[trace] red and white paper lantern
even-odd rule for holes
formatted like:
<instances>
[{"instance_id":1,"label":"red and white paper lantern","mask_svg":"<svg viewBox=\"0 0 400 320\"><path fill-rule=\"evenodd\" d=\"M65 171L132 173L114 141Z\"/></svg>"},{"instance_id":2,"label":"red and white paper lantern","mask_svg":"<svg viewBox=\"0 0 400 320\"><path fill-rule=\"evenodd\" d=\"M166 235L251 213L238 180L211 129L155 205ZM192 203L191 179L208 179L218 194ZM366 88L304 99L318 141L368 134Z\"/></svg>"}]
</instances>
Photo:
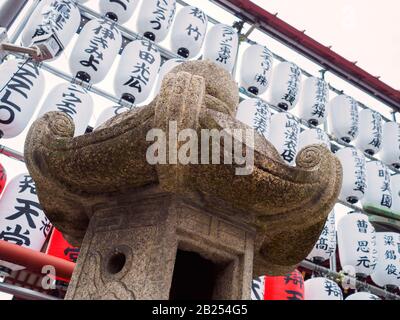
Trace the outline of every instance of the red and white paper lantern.
<instances>
[{"instance_id":1,"label":"red and white paper lantern","mask_svg":"<svg viewBox=\"0 0 400 320\"><path fill-rule=\"evenodd\" d=\"M92 115L93 109L93 101L87 90L80 86L69 83L65 83L59 85L52 89L52 90L47 97L38 115L38 118L51 111L58 111L66 114L72 118L75 128L74 136L82 135L85 133Z\"/></svg>"},{"instance_id":2,"label":"red and white paper lantern","mask_svg":"<svg viewBox=\"0 0 400 320\"><path fill-rule=\"evenodd\" d=\"M217 64L226 70L231 73L235 64L238 49L238 45L239 41L237 31L232 27L227 25L221 24L216 24L208 31L205 42L203 58L205 60L209 60Z\"/></svg>"},{"instance_id":3,"label":"red and white paper lantern","mask_svg":"<svg viewBox=\"0 0 400 320\"><path fill-rule=\"evenodd\" d=\"M30 61L18 60L9 60L0 65L0 96L0 136L3 138L13 138L19 135L26 127L31 119L34 112L43 94L45 82L42 73L37 64Z\"/></svg>"},{"instance_id":4,"label":"red and white paper lantern","mask_svg":"<svg viewBox=\"0 0 400 320\"><path fill-rule=\"evenodd\" d=\"M92 19L83 28L71 53L69 63L72 74L82 81L89 82L95 84L101 81L105 78L118 54L122 44L122 37L120 31L117 29L116 24L111 22L106 19Z\"/></svg>"},{"instance_id":5,"label":"red and white paper lantern","mask_svg":"<svg viewBox=\"0 0 400 320\"><path fill-rule=\"evenodd\" d=\"M352 98L346 95L338 95L329 102L328 107L328 128L329 132L337 138L347 143L349 143L355 139L358 135L359 129L359 124L358 103Z\"/></svg>"},{"instance_id":6,"label":"red and white paper lantern","mask_svg":"<svg viewBox=\"0 0 400 320\"><path fill-rule=\"evenodd\" d=\"M137 23L137 30L147 38L157 43L163 41L167 36L173 21L175 15L176 9L176 0L148 0L142 2L139 12Z\"/></svg>"},{"instance_id":7,"label":"red and white paper lantern","mask_svg":"<svg viewBox=\"0 0 400 320\"><path fill-rule=\"evenodd\" d=\"M355 141L356 147L367 154L372 156L376 153L381 149L382 141L382 118L380 114L376 112L369 109L362 109L359 114L359 133Z\"/></svg>"},{"instance_id":8,"label":"red and white paper lantern","mask_svg":"<svg viewBox=\"0 0 400 320\"><path fill-rule=\"evenodd\" d=\"M272 114L268 105L268 104L259 99L253 98L255 99L247 99L242 101L239 105L237 110L236 119L253 128L254 130L267 139L269 135L270 126L271 118Z\"/></svg>"},{"instance_id":9,"label":"red and white paper lantern","mask_svg":"<svg viewBox=\"0 0 400 320\"><path fill-rule=\"evenodd\" d=\"M296 105L298 101L301 87L301 72L299 67L293 63L284 61L275 66L273 70L271 83L269 91L269 102L274 105L286 111L293 109Z\"/></svg>"},{"instance_id":10,"label":"red and white paper lantern","mask_svg":"<svg viewBox=\"0 0 400 320\"><path fill-rule=\"evenodd\" d=\"M299 116L303 119L307 121L312 125L317 126L323 123L327 116L327 106L329 99L329 88L327 83L322 79L314 77L310 77L303 81L302 88L299 103Z\"/></svg>"},{"instance_id":11,"label":"red and white paper lantern","mask_svg":"<svg viewBox=\"0 0 400 320\"><path fill-rule=\"evenodd\" d=\"M29 174L25 173L13 178L6 187L0 201L0 240L6 241L11 243L37 251L41 250L48 235L51 229L51 224L45 215L40 204L37 196L35 183ZM11 263L2 261L0 265L11 270L17 270L24 269L24 267L16 266Z\"/></svg>"},{"instance_id":12,"label":"red and white paper lantern","mask_svg":"<svg viewBox=\"0 0 400 320\"><path fill-rule=\"evenodd\" d=\"M187 6L180 10L176 16L172 29L171 40L171 47L173 51L184 58L192 58L199 54L205 38L207 27L208 19L205 13L197 7Z\"/></svg>"},{"instance_id":13,"label":"red and white paper lantern","mask_svg":"<svg viewBox=\"0 0 400 320\"><path fill-rule=\"evenodd\" d=\"M266 47L256 44L248 47L244 52L242 58L242 62L240 70L240 85L250 92L255 95L260 95L264 93L269 88L271 80L272 75L273 63L273 55Z\"/></svg>"},{"instance_id":14,"label":"red and white paper lantern","mask_svg":"<svg viewBox=\"0 0 400 320\"><path fill-rule=\"evenodd\" d=\"M121 58L114 81L114 89L117 96L133 104L138 104L144 101L149 97L157 76L161 62L161 56L157 48L148 40L135 40L128 44L123 51Z\"/></svg>"},{"instance_id":15,"label":"red and white paper lantern","mask_svg":"<svg viewBox=\"0 0 400 320\"><path fill-rule=\"evenodd\" d=\"M112 20L121 24L127 22L132 16L140 0L99 0L99 10L101 14ZM150 1L147 0L146 3Z\"/></svg>"}]
</instances>

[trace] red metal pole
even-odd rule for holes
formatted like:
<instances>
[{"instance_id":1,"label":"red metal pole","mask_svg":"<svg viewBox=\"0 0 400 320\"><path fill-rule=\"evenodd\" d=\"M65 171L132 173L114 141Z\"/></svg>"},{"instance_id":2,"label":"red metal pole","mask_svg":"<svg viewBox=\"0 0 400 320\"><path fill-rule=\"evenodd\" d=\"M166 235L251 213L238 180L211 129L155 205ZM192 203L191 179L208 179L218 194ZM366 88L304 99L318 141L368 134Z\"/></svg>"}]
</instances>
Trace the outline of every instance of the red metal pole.
<instances>
[{"instance_id":1,"label":"red metal pole","mask_svg":"<svg viewBox=\"0 0 400 320\"><path fill-rule=\"evenodd\" d=\"M57 277L65 278L66 279L70 279L72 275L75 265L75 263L40 252L35 251L31 249L19 246L12 243L0 240L0 260L6 261L12 263L26 267L27 269L37 273L42 273L42 268L45 266L51 266L55 268Z\"/></svg>"}]
</instances>

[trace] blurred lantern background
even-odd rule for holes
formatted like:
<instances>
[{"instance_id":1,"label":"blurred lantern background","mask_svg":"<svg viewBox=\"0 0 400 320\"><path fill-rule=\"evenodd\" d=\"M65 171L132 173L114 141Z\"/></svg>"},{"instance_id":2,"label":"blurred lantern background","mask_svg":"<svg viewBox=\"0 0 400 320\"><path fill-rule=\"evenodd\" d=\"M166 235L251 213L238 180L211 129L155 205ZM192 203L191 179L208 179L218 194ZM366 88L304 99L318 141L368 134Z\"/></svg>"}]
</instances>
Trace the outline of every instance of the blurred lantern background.
<instances>
[{"instance_id":1,"label":"blurred lantern background","mask_svg":"<svg viewBox=\"0 0 400 320\"><path fill-rule=\"evenodd\" d=\"M28 63L21 67L30 71L29 87L15 92L15 101L24 111L18 114L11 124L1 123L0 128L3 134L0 144L23 154L24 140L31 123L48 110L62 110L74 118L77 125L75 134L79 135L99 126L113 116L134 107L147 104L157 94L162 77L176 65L187 59L213 58L230 72L242 87L238 119L253 127L273 143L287 163L295 166L295 156L303 147L315 143L323 144L338 154L345 171L342 193L313 250L308 257L314 264L307 261L294 273L297 279L299 271L305 284L300 292L304 299L331 297L342 299L346 297L370 299L373 295L362 292L355 293L354 284L343 285L349 261L367 291L370 284L398 293L400 270L400 246L391 248L382 240L392 233L395 240L400 231L400 152L400 117L387 104L364 92L296 52L270 36L246 23L237 25L239 19L213 1L165 1L164 19L159 15L161 2L143 0L114 2L103 0L78 1L77 7L71 0L63 0L71 6L71 14L59 33L63 48L39 69L35 69ZM372 74L381 75L381 80L392 86L397 86L400 81L400 67L396 59L400 54L400 29L391 27L392 22L400 20L400 4L395 0L389 0L385 5L385 18L372 28L370 22L376 12L382 10L381 4L374 3L368 6L340 0L328 6L316 0L299 3L277 0L253 0L257 5L272 13L279 12L280 18L327 46L333 45L332 49ZM51 13L52 0L30 0L8 32L11 41L28 46L43 17L38 10L31 12L31 6L38 4L41 11ZM26 178L26 166L22 163L1 154L0 209L8 207L22 189L15 186L15 179ZM349 233L346 219L356 214L363 215L352 227L365 218L374 230L365 239ZM17 67L15 61L10 59L0 65L0 88L6 86ZM264 276L258 286L264 290L261 295L267 294L268 286L282 293L284 278L270 279ZM68 247L53 230L46 253L61 252L63 249L50 250L57 238L66 251ZM8 215L0 211L0 231L4 236L10 226L2 224ZM242 35L249 33L248 41L240 42L234 25L241 27ZM26 29L18 38L12 39L21 22ZM30 240L38 251L42 240L38 235ZM128 77L129 70L143 73L141 79ZM375 266L374 273L365 266L367 258ZM136 32L143 34L146 38L126 44L136 38ZM69 81L76 76L84 88ZM28 96L30 107L25 106L24 94ZM139 49L145 47L150 54L143 55ZM19 201L34 201L30 195ZM393 297L383 291L380 298ZM0 118L6 119L7 115L3 108ZM29 21L23 21L27 14L31 15ZM103 14L113 20L103 20ZM57 101L56 107L48 101ZM300 10L309 14L298 15ZM3 191L7 179L8 187ZM372 38L375 46L370 46Z\"/></svg>"}]
</instances>

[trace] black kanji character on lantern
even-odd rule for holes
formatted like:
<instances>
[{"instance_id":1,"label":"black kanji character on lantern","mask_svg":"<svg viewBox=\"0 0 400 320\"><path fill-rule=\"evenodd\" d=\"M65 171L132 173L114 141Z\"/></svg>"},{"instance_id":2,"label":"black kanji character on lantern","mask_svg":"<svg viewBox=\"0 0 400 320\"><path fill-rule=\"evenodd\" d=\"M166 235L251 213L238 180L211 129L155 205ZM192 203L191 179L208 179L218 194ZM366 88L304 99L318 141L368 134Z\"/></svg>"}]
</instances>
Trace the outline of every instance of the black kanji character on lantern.
<instances>
[{"instance_id":1,"label":"black kanji character on lantern","mask_svg":"<svg viewBox=\"0 0 400 320\"><path fill-rule=\"evenodd\" d=\"M357 222L357 226L360 233L367 233L368 224L367 223L365 220L358 220Z\"/></svg>"},{"instance_id":2,"label":"black kanji character on lantern","mask_svg":"<svg viewBox=\"0 0 400 320\"><path fill-rule=\"evenodd\" d=\"M63 93L63 98L64 98L61 103L57 104L56 105L60 111L72 116L77 113L76 110L76 105L77 103L81 103L83 101L78 97L76 96L74 92L71 92L67 93Z\"/></svg>"},{"instance_id":3,"label":"black kanji character on lantern","mask_svg":"<svg viewBox=\"0 0 400 320\"><path fill-rule=\"evenodd\" d=\"M26 246L30 246L30 241L29 237L28 237L30 233L29 230L24 231L26 232L21 233L22 229L21 225L16 225L14 231L10 231L13 229L10 227L6 226L6 231L2 231L0 234L0 239L1 239L5 241L16 243L15 244L20 246L24 245Z\"/></svg>"},{"instance_id":4,"label":"black kanji character on lantern","mask_svg":"<svg viewBox=\"0 0 400 320\"><path fill-rule=\"evenodd\" d=\"M267 78L264 75L260 74L256 74L255 78L256 82L260 84L262 86L267 86L268 82Z\"/></svg>"},{"instance_id":5,"label":"black kanji character on lantern","mask_svg":"<svg viewBox=\"0 0 400 320\"><path fill-rule=\"evenodd\" d=\"M110 29L106 27L100 26L94 29L96 35L98 35L101 33L102 38L105 39L109 39L114 40L115 38L112 26ZM109 23L108 25L110 25Z\"/></svg>"},{"instance_id":6,"label":"black kanji character on lantern","mask_svg":"<svg viewBox=\"0 0 400 320\"><path fill-rule=\"evenodd\" d=\"M31 176L27 175L25 175L23 181L20 181L20 185L19 186L20 188L19 193L21 193L29 189L29 192L36 195L36 187L34 182Z\"/></svg>"},{"instance_id":7,"label":"black kanji character on lantern","mask_svg":"<svg viewBox=\"0 0 400 320\"><path fill-rule=\"evenodd\" d=\"M369 268L370 266L370 260L367 256L363 256L361 257L356 261L358 262L356 266L361 266L361 265L366 268Z\"/></svg>"},{"instance_id":8,"label":"black kanji character on lantern","mask_svg":"<svg viewBox=\"0 0 400 320\"><path fill-rule=\"evenodd\" d=\"M358 245L357 252L369 253L370 251L368 247L368 241L358 241Z\"/></svg>"},{"instance_id":9,"label":"black kanji character on lantern","mask_svg":"<svg viewBox=\"0 0 400 320\"><path fill-rule=\"evenodd\" d=\"M203 24L205 23L205 19L206 19L204 12L197 8L192 8L190 14L197 18L201 20Z\"/></svg>"},{"instance_id":10,"label":"black kanji character on lantern","mask_svg":"<svg viewBox=\"0 0 400 320\"><path fill-rule=\"evenodd\" d=\"M40 204L34 201L24 199L20 199L18 198L16 199L18 203L23 204L23 206L17 206L13 207L18 211L16 213L8 217L5 218L8 220L15 220L21 217L21 216L25 216L28 223L31 228L35 229L37 227L36 226L33 220L32 216L38 217L39 213L34 209L31 207L36 207L37 209L42 210L42 208Z\"/></svg>"},{"instance_id":11,"label":"black kanji character on lantern","mask_svg":"<svg viewBox=\"0 0 400 320\"><path fill-rule=\"evenodd\" d=\"M291 282L295 285L299 285L301 289L303 286L304 280L303 282L303 277L299 274L291 273L293 274L289 274L285 275L284 280L286 285L290 282Z\"/></svg>"},{"instance_id":12,"label":"black kanji character on lantern","mask_svg":"<svg viewBox=\"0 0 400 320\"><path fill-rule=\"evenodd\" d=\"M395 245L394 241L394 237L389 235L385 235L384 238L384 245L386 246L390 245L388 246L393 246Z\"/></svg>"},{"instance_id":13,"label":"black kanji character on lantern","mask_svg":"<svg viewBox=\"0 0 400 320\"><path fill-rule=\"evenodd\" d=\"M200 32L198 27L196 25L195 29L191 23L186 29L188 31L188 35L191 36L193 32L194 33L194 37L195 41L199 41L198 40L201 36L202 34Z\"/></svg>"},{"instance_id":14,"label":"black kanji character on lantern","mask_svg":"<svg viewBox=\"0 0 400 320\"><path fill-rule=\"evenodd\" d=\"M395 250L386 250L385 255L386 260L396 260L396 257Z\"/></svg>"},{"instance_id":15,"label":"black kanji character on lantern","mask_svg":"<svg viewBox=\"0 0 400 320\"><path fill-rule=\"evenodd\" d=\"M328 239L321 237L323 238L320 238L316 245L316 248L322 250L326 251L327 249L328 251L328 242L327 244Z\"/></svg>"},{"instance_id":16,"label":"black kanji character on lantern","mask_svg":"<svg viewBox=\"0 0 400 320\"><path fill-rule=\"evenodd\" d=\"M149 52L140 50L139 55L140 59L141 59L149 63L149 64L153 64L155 61L155 57Z\"/></svg>"},{"instance_id":17,"label":"black kanji character on lantern","mask_svg":"<svg viewBox=\"0 0 400 320\"><path fill-rule=\"evenodd\" d=\"M97 66L95 64L99 65L99 60L95 59L96 58L92 55L90 55L89 60L82 60L80 61L81 65L86 66L84 67L89 67L93 68L96 72L98 70Z\"/></svg>"},{"instance_id":18,"label":"black kanji character on lantern","mask_svg":"<svg viewBox=\"0 0 400 320\"><path fill-rule=\"evenodd\" d=\"M281 155L284 160L288 162L292 162L294 159L296 155L295 151L293 150L286 149Z\"/></svg>"},{"instance_id":19,"label":"black kanji character on lantern","mask_svg":"<svg viewBox=\"0 0 400 320\"><path fill-rule=\"evenodd\" d=\"M391 264L390 264L386 267L385 271L387 271L387 274L390 275L397 275L397 267L395 265Z\"/></svg>"},{"instance_id":20,"label":"black kanji character on lantern","mask_svg":"<svg viewBox=\"0 0 400 320\"><path fill-rule=\"evenodd\" d=\"M329 296L333 295L337 297L341 297L342 295L342 294L339 287L335 286L332 282L328 281L325 281L324 285L325 289Z\"/></svg>"},{"instance_id":21,"label":"black kanji character on lantern","mask_svg":"<svg viewBox=\"0 0 400 320\"><path fill-rule=\"evenodd\" d=\"M47 236L51 228L51 224L49 220L45 217L45 220L41 220L42 226L41 225L40 230L41 232L42 230L44 237L48 237Z\"/></svg>"},{"instance_id":22,"label":"black kanji character on lantern","mask_svg":"<svg viewBox=\"0 0 400 320\"><path fill-rule=\"evenodd\" d=\"M389 195L385 194L383 195L382 196L381 205L387 207L387 208L391 208L392 204L392 197Z\"/></svg>"},{"instance_id":23,"label":"black kanji character on lantern","mask_svg":"<svg viewBox=\"0 0 400 320\"><path fill-rule=\"evenodd\" d=\"M287 299L288 300L303 300L303 294L300 292L292 290L286 290L284 291L288 294Z\"/></svg>"},{"instance_id":24,"label":"black kanji character on lantern","mask_svg":"<svg viewBox=\"0 0 400 320\"><path fill-rule=\"evenodd\" d=\"M79 248L73 248L69 247L64 250L64 255L68 257L68 259L76 263L79 253Z\"/></svg>"}]
</instances>

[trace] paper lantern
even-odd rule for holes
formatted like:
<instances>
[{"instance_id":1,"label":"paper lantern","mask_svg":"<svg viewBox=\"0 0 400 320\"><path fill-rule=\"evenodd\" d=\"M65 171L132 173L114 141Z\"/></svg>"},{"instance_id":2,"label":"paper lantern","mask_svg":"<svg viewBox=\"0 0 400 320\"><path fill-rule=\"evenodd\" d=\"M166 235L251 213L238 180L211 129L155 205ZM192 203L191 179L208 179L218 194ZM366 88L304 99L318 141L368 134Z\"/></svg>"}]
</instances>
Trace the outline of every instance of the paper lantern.
<instances>
[{"instance_id":1,"label":"paper lantern","mask_svg":"<svg viewBox=\"0 0 400 320\"><path fill-rule=\"evenodd\" d=\"M37 106L44 91L44 78L38 66L31 62L19 60L9 60L0 65L0 95L0 136L3 138L13 138L20 134L27 126Z\"/></svg>"},{"instance_id":2,"label":"paper lantern","mask_svg":"<svg viewBox=\"0 0 400 320\"><path fill-rule=\"evenodd\" d=\"M307 121L312 125L317 126L323 123L327 116L327 110L326 110L329 99L329 88L327 83L322 79L314 77L309 77L303 82L302 87L300 98L299 107L299 116L303 119Z\"/></svg>"},{"instance_id":3,"label":"paper lantern","mask_svg":"<svg viewBox=\"0 0 400 320\"><path fill-rule=\"evenodd\" d=\"M375 266L373 262L373 248L374 250L373 234L374 228L368 219L368 216L360 213L349 213L340 219L337 226L337 236L339 256L342 267L349 266L353 267L357 275L361 277L366 277L374 271Z\"/></svg>"},{"instance_id":4,"label":"paper lantern","mask_svg":"<svg viewBox=\"0 0 400 320\"><path fill-rule=\"evenodd\" d=\"M230 26L222 24L216 24L208 31L205 42L203 58L205 60L209 60L217 64L226 70L231 73L236 62L236 58L238 49L238 41L239 43L238 35L236 30Z\"/></svg>"},{"instance_id":5,"label":"paper lantern","mask_svg":"<svg viewBox=\"0 0 400 320\"><path fill-rule=\"evenodd\" d=\"M269 101L274 105L286 111L293 109L297 103L301 86L301 72L299 67L293 63L289 62L282 62L277 65L273 68L271 84L269 91L270 96Z\"/></svg>"},{"instance_id":6,"label":"paper lantern","mask_svg":"<svg viewBox=\"0 0 400 320\"><path fill-rule=\"evenodd\" d=\"M382 162L378 161L371 161L366 164L366 173L367 187L365 195L361 201L363 208L367 210L375 210L379 211L390 212L392 205L391 181L390 180L391 176L386 166Z\"/></svg>"},{"instance_id":7,"label":"paper lantern","mask_svg":"<svg viewBox=\"0 0 400 320\"><path fill-rule=\"evenodd\" d=\"M158 75L156 87L155 92L156 93L158 94L161 88L162 82L166 74L167 74L175 67L179 65L185 61L182 59L171 59L164 62L159 70Z\"/></svg>"},{"instance_id":8,"label":"paper lantern","mask_svg":"<svg viewBox=\"0 0 400 320\"><path fill-rule=\"evenodd\" d=\"M343 295L342 291L338 285L334 281L324 278L320 277L316 277L308 280L304 282L305 292L305 300L343 300Z\"/></svg>"},{"instance_id":9,"label":"paper lantern","mask_svg":"<svg viewBox=\"0 0 400 320\"><path fill-rule=\"evenodd\" d=\"M274 276L276 277L269 276L265 276L264 285L265 283L264 296L264 300L304 300L304 280L302 274L297 270L283 276Z\"/></svg>"},{"instance_id":10,"label":"paper lantern","mask_svg":"<svg viewBox=\"0 0 400 320\"><path fill-rule=\"evenodd\" d=\"M95 128L99 127L101 125L107 121L115 116L127 111L131 110L131 108L126 106L114 106L112 107L106 108L99 116L96 123Z\"/></svg>"},{"instance_id":11,"label":"paper lantern","mask_svg":"<svg viewBox=\"0 0 400 320\"><path fill-rule=\"evenodd\" d=\"M325 131L319 128L314 128L316 129L307 129L300 133L299 138L299 143L298 150L301 150L306 147L315 144L321 144L323 145L330 150L330 146L331 147L329 138Z\"/></svg>"},{"instance_id":12,"label":"paper lantern","mask_svg":"<svg viewBox=\"0 0 400 320\"><path fill-rule=\"evenodd\" d=\"M138 32L142 34L147 38L153 41L158 43L164 40L167 36L175 15L176 9L176 0L165 0L161 1L157 0L148 0L142 2L139 13L137 21L137 28Z\"/></svg>"},{"instance_id":13,"label":"paper lantern","mask_svg":"<svg viewBox=\"0 0 400 320\"><path fill-rule=\"evenodd\" d=\"M265 281L265 276L262 276L255 279L252 281L251 296L251 300L264 300Z\"/></svg>"},{"instance_id":14,"label":"paper lantern","mask_svg":"<svg viewBox=\"0 0 400 320\"><path fill-rule=\"evenodd\" d=\"M147 40L135 40L128 44L123 51L114 81L114 89L117 96L134 104L138 104L144 101L149 97L157 76L160 66L161 60L161 56L156 47Z\"/></svg>"},{"instance_id":15,"label":"paper lantern","mask_svg":"<svg viewBox=\"0 0 400 320\"><path fill-rule=\"evenodd\" d=\"M395 122L386 122L383 124L382 147L379 156L383 163L394 166L396 168L400 168L400 125Z\"/></svg>"},{"instance_id":16,"label":"paper lantern","mask_svg":"<svg viewBox=\"0 0 400 320\"><path fill-rule=\"evenodd\" d=\"M250 45L244 52L242 58L242 62L240 70L240 85L253 94L259 95L265 92L268 88L270 84L272 73L273 60L273 56L271 52L265 47L260 45Z\"/></svg>"},{"instance_id":17,"label":"paper lantern","mask_svg":"<svg viewBox=\"0 0 400 320\"><path fill-rule=\"evenodd\" d=\"M130 19L134 12L140 0L99 0L99 10L101 14L114 21L122 24L126 22ZM144 2L149 2L148 0Z\"/></svg>"},{"instance_id":18,"label":"paper lantern","mask_svg":"<svg viewBox=\"0 0 400 320\"><path fill-rule=\"evenodd\" d=\"M84 26L71 53L69 63L72 74L81 80L86 82L97 83L101 81L105 78L118 54L119 51L122 44L122 37L120 31L117 29L116 24L112 23L106 19L93 19Z\"/></svg>"},{"instance_id":19,"label":"paper lantern","mask_svg":"<svg viewBox=\"0 0 400 320\"><path fill-rule=\"evenodd\" d=\"M194 58L200 51L204 41L207 28L208 19L205 13L201 10L192 6L186 6L179 11L177 15L172 29L171 40L171 49L184 58Z\"/></svg>"},{"instance_id":20,"label":"paper lantern","mask_svg":"<svg viewBox=\"0 0 400 320\"><path fill-rule=\"evenodd\" d=\"M25 173L13 178L8 184L0 201L0 240L6 241L20 246L29 248L36 251L40 251L51 229L51 224L43 212L37 196L35 183L29 174ZM11 270L18 270L22 268L7 262L0 262L0 265Z\"/></svg>"},{"instance_id":21,"label":"paper lantern","mask_svg":"<svg viewBox=\"0 0 400 320\"><path fill-rule=\"evenodd\" d=\"M400 287L400 276L399 278L400 270L400 236L398 233L388 232L377 232L376 234L378 257L378 259L375 271L371 276L372 281L379 286L392 288L396 287Z\"/></svg>"},{"instance_id":22,"label":"paper lantern","mask_svg":"<svg viewBox=\"0 0 400 320\"><path fill-rule=\"evenodd\" d=\"M329 132L337 138L347 143L349 143L357 137L359 130L359 124L358 103L352 98L346 95L338 95L329 102L328 107L328 126Z\"/></svg>"},{"instance_id":23,"label":"paper lantern","mask_svg":"<svg viewBox=\"0 0 400 320\"><path fill-rule=\"evenodd\" d=\"M80 12L74 1L70 0L55 0L51 1L46 1L37 7L24 30L22 34L21 41L22 45L28 47L39 43L52 34L56 35L54 39L58 49L55 49L54 44L49 47L50 50L54 50L54 56L58 56L71 40L80 26L81 18Z\"/></svg>"},{"instance_id":24,"label":"paper lantern","mask_svg":"<svg viewBox=\"0 0 400 320\"><path fill-rule=\"evenodd\" d=\"M87 90L78 85L67 83L59 85L52 89L52 90L47 97L38 115L38 118L51 111L57 111L65 113L72 118L75 126L75 136L83 135L85 133L93 112L93 100Z\"/></svg>"},{"instance_id":25,"label":"paper lantern","mask_svg":"<svg viewBox=\"0 0 400 320\"><path fill-rule=\"evenodd\" d=\"M381 300L378 296L375 295L368 292L358 292L348 296L345 300Z\"/></svg>"},{"instance_id":26,"label":"paper lantern","mask_svg":"<svg viewBox=\"0 0 400 320\"><path fill-rule=\"evenodd\" d=\"M342 170L343 174L341 191L339 197L340 200L351 204L355 204L364 197L367 188L366 171L366 163L365 156L361 152L356 149L351 147L347 147L339 150L335 153L336 157L340 160L342 166Z\"/></svg>"},{"instance_id":27,"label":"paper lantern","mask_svg":"<svg viewBox=\"0 0 400 320\"><path fill-rule=\"evenodd\" d=\"M380 114L376 112L369 109L363 109L359 114L359 133L355 141L357 148L366 153L372 156L376 153L381 149L382 139L382 118Z\"/></svg>"},{"instance_id":28,"label":"paper lantern","mask_svg":"<svg viewBox=\"0 0 400 320\"><path fill-rule=\"evenodd\" d=\"M298 145L300 126L299 122L293 116L288 113L275 113L271 118L271 125L270 129L269 140L275 147L282 158L286 163L290 165L294 165L298 150Z\"/></svg>"},{"instance_id":29,"label":"paper lantern","mask_svg":"<svg viewBox=\"0 0 400 320\"><path fill-rule=\"evenodd\" d=\"M6 184L7 178L7 174L5 169L0 163L0 196L3 192Z\"/></svg>"},{"instance_id":30,"label":"paper lantern","mask_svg":"<svg viewBox=\"0 0 400 320\"><path fill-rule=\"evenodd\" d=\"M400 174L398 174L390 177L391 182L392 200L392 205L391 209L393 213L400 216Z\"/></svg>"},{"instance_id":31,"label":"paper lantern","mask_svg":"<svg viewBox=\"0 0 400 320\"><path fill-rule=\"evenodd\" d=\"M268 104L259 99L247 99L242 101L239 105L237 110L236 119L242 122L251 127L267 139L269 135L270 123L272 114L268 105Z\"/></svg>"},{"instance_id":32,"label":"paper lantern","mask_svg":"<svg viewBox=\"0 0 400 320\"><path fill-rule=\"evenodd\" d=\"M330 258L334 253L335 255L337 241L336 241L335 218L335 213L333 210L329 215L319 238L307 258L308 259L318 263L318 264L322 263Z\"/></svg>"}]
</instances>

